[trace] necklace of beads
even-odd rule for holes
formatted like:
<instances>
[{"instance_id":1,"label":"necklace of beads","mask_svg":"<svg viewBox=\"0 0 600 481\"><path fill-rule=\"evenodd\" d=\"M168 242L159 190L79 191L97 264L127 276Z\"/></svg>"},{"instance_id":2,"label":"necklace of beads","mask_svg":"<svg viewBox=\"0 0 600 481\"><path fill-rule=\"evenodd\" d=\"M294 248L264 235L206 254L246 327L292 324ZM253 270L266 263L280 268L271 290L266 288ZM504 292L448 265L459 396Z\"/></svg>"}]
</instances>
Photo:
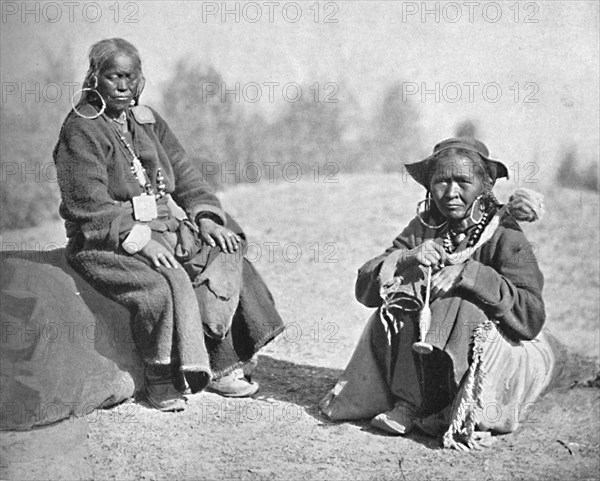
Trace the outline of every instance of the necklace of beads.
<instances>
[{"instance_id":1,"label":"necklace of beads","mask_svg":"<svg viewBox=\"0 0 600 481\"><path fill-rule=\"evenodd\" d=\"M150 195L154 195L154 193L146 171L132 147L125 137L121 128L117 128L116 130L121 141L130 154L132 158L130 165L130 169L138 181L139 185L144 189L146 194ZM157 171L157 182L158 194L155 194L157 199L162 197L167 193L165 192L166 186L160 167ZM116 119L110 119L112 120L121 126L125 125L126 119L122 116Z\"/></svg>"},{"instance_id":2,"label":"necklace of beads","mask_svg":"<svg viewBox=\"0 0 600 481\"><path fill-rule=\"evenodd\" d=\"M471 247L475 245L479 240L487 223L489 217L489 213L485 211L482 215L479 221L475 225L472 230L469 234L469 239L467 243L467 247ZM453 253L456 247L453 240L460 236L462 233L458 233L452 229L449 229L446 233L443 239L443 246L446 252L449 253Z\"/></svg>"},{"instance_id":3,"label":"necklace of beads","mask_svg":"<svg viewBox=\"0 0 600 481\"><path fill-rule=\"evenodd\" d=\"M122 132L119 131L119 137L122 142L128 151L131 155L132 159L130 165L130 169L131 171L137 179L140 186L144 188L147 194L152 194L152 187L150 183L145 169L141 163L135 152L125 137Z\"/></svg>"}]
</instances>

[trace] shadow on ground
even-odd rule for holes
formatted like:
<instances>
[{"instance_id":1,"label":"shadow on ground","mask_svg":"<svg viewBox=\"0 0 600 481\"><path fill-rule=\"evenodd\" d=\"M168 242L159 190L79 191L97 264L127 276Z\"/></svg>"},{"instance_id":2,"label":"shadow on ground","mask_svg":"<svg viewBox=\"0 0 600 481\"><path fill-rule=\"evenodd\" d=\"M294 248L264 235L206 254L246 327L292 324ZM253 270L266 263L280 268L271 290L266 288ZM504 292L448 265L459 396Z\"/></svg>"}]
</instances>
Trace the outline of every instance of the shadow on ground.
<instances>
[{"instance_id":1,"label":"shadow on ground","mask_svg":"<svg viewBox=\"0 0 600 481\"><path fill-rule=\"evenodd\" d=\"M325 417L319 410L318 405L321 400L334 386L343 371L339 369L335 369L301 364L277 359L264 355L260 355L258 367L253 377L259 382L261 388L256 397L261 398L272 398L282 402L295 404L302 407L308 415L319 421L321 427L325 428L337 426L344 423L348 423L358 427L363 431L383 437L396 437L372 427L369 419L357 421L332 421ZM406 437L431 449L440 448L439 440L414 432Z\"/></svg>"},{"instance_id":2,"label":"shadow on ground","mask_svg":"<svg viewBox=\"0 0 600 481\"><path fill-rule=\"evenodd\" d=\"M343 371L342 370L302 364L277 359L261 354L255 376L261 387L256 398L270 398L300 406L305 410L306 414L319 421L321 427L327 429L344 423L348 423L358 427L363 431L377 436L394 438L394 436L371 427L369 419L357 421L331 421L319 411L318 405L321 400L334 386ZM563 360L554 383L544 394L537 404L538 407L548 408L560 398L578 396L595 392L584 389L571 391L575 388L600 388L598 364L596 360L569 353ZM415 431L406 437L430 449L441 449L440 440Z\"/></svg>"}]
</instances>

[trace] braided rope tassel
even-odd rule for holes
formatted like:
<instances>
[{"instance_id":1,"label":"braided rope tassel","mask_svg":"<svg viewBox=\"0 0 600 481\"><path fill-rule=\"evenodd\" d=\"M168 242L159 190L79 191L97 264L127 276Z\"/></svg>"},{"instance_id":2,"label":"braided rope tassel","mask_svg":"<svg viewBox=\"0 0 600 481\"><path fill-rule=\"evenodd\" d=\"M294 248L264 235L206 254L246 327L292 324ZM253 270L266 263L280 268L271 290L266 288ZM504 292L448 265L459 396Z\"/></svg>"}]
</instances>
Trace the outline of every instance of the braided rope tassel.
<instances>
[{"instance_id":1,"label":"braided rope tassel","mask_svg":"<svg viewBox=\"0 0 600 481\"><path fill-rule=\"evenodd\" d=\"M401 306L394 302L393 295L397 286L401 285L402 281L402 277L398 276L393 279L393 282L381 286L380 291L380 297L382 300L382 304L379 310L379 319L382 324L387 337L388 343L391 347L392 341L392 336L399 333L399 330L403 327L403 323L401 320L397 319L391 311L392 308L396 308L401 311Z\"/></svg>"},{"instance_id":2,"label":"braided rope tassel","mask_svg":"<svg viewBox=\"0 0 600 481\"><path fill-rule=\"evenodd\" d=\"M379 310L379 317L382 324L387 335L388 345L391 345L393 335L397 335L399 331L403 326L403 322L391 313L390 309L395 308L399 309L400 307L398 304L390 303L387 298L383 298L383 303Z\"/></svg>"},{"instance_id":3,"label":"braided rope tassel","mask_svg":"<svg viewBox=\"0 0 600 481\"><path fill-rule=\"evenodd\" d=\"M388 345L392 346L391 345L392 341L392 328L395 334L398 332L396 321L393 315L388 311L387 306L383 305L379 310L379 317L382 324L387 337Z\"/></svg>"},{"instance_id":4,"label":"braided rope tassel","mask_svg":"<svg viewBox=\"0 0 600 481\"><path fill-rule=\"evenodd\" d=\"M485 321L476 328L473 338L473 359L462 389L463 393L448 429L443 436L442 441L444 448L465 449L458 445L459 442L473 449L475 441L473 436L478 420L477 412L482 412L482 398L483 382L486 374L482 364L482 358L486 342L489 338L488 335L493 326L492 321Z\"/></svg>"}]
</instances>

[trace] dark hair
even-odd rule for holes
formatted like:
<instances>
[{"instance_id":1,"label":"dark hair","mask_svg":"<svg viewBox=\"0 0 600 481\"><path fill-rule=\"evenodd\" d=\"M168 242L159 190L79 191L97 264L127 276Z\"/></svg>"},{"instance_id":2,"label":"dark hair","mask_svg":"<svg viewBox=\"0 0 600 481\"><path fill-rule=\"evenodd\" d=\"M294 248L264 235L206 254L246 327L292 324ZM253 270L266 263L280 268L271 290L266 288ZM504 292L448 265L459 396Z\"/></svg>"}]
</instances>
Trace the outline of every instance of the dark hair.
<instances>
[{"instance_id":1,"label":"dark hair","mask_svg":"<svg viewBox=\"0 0 600 481\"><path fill-rule=\"evenodd\" d=\"M89 52L89 67L83 82L83 88L95 88L97 85L97 77L105 62L117 54L125 54L133 59L141 75L137 90L134 95L134 99L137 104L144 87L145 81L142 72L141 58L138 51L135 46L126 40L121 38L112 38L99 41L92 45ZM88 90L82 96L79 104L88 99ZM89 97L91 98L95 97L93 93Z\"/></svg>"},{"instance_id":2,"label":"dark hair","mask_svg":"<svg viewBox=\"0 0 600 481\"><path fill-rule=\"evenodd\" d=\"M438 168L439 163L449 158L458 157L470 159L474 167L471 173L474 174L476 173L480 175L483 182L487 189L491 189L493 185L492 178L486 167L485 163L481 157L475 152L460 148L451 148L442 151L438 154L429 162L427 175L430 183L433 176Z\"/></svg>"},{"instance_id":3,"label":"dark hair","mask_svg":"<svg viewBox=\"0 0 600 481\"><path fill-rule=\"evenodd\" d=\"M491 174L486 168L486 164L479 154L472 151L460 148L450 148L442 151L434 156L434 158L429 162L427 175L429 180L429 186L427 190L427 196L431 198L431 180L436 170L441 162L449 158L457 157L462 157L471 160L474 168L471 174L475 175L475 172L480 175L484 185L483 200L485 209L499 205L499 203L492 192L492 188L494 184ZM430 216L435 220L443 219L442 215L435 204L435 202L430 202Z\"/></svg>"}]
</instances>

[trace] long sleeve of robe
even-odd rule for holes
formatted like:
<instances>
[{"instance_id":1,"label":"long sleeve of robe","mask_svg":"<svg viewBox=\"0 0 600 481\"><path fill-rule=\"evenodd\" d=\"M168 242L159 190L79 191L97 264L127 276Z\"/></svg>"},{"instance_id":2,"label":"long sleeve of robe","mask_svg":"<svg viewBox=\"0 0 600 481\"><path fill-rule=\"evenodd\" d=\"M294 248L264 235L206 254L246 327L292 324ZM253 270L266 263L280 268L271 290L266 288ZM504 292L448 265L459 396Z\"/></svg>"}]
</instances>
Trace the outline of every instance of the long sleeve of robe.
<instances>
[{"instance_id":1,"label":"long sleeve of robe","mask_svg":"<svg viewBox=\"0 0 600 481\"><path fill-rule=\"evenodd\" d=\"M125 213L121 204L144 192L131 170L131 155L117 136L115 124L103 116L93 119L83 119L72 112L64 122L54 154L62 200L59 213L66 220L68 235L82 234L88 246L115 251L123 238L134 225L131 213ZM193 221L199 212L211 212L225 225L225 215L211 187L191 164L184 150L164 120L148 107L144 107L151 115L136 117L130 113L128 118L133 140L133 148L140 159L156 192L156 170L160 168L165 179L166 190ZM90 116L96 113L90 105L82 105L81 114ZM121 223L126 223L126 228L122 228Z\"/></svg>"},{"instance_id":2,"label":"long sleeve of robe","mask_svg":"<svg viewBox=\"0 0 600 481\"><path fill-rule=\"evenodd\" d=\"M240 251L232 255L203 243L192 234L194 246L201 244L201 250L177 269L156 268L139 251L151 237L170 245L180 224L179 210L183 210L192 221L200 214L207 214L239 235L244 244L245 236L241 229L223 210L213 190L191 163L182 147L165 121L149 107L135 107L126 111L132 148L139 159L155 192L157 192L157 171L161 169L166 191L179 206L176 213L170 209L164 197L158 203L158 218L146 223L134 221L131 199L143 193L143 188L131 169L132 156L120 138L116 124L104 115L93 118L83 118L71 112L64 122L54 153L62 199L60 214L65 220L69 241L65 255L70 265L100 292L129 309L134 340L143 360L149 364L178 364L180 371L224 375L245 362L283 330L283 322L277 312L270 292L257 272ZM152 231L135 249L124 249L123 245L136 244L129 238L137 227ZM92 117L98 113L93 106L86 104L78 108L82 115ZM197 382L196 390L203 387Z\"/></svg>"},{"instance_id":3,"label":"long sleeve of robe","mask_svg":"<svg viewBox=\"0 0 600 481\"><path fill-rule=\"evenodd\" d=\"M496 321L505 334L515 340L531 340L539 334L545 321L545 310L542 298L543 276L540 271L531 245L514 219L506 214L491 239L480 247L466 264L459 285L451 295L457 295L479 306L491 320ZM355 289L357 300L368 307L379 307L381 303L379 291L381 286L396 275L402 275L403 263L408 251L422 244L425 240L439 238L440 233L424 227L415 217L383 254L367 262L359 269ZM435 316L436 306L442 299L435 299L430 306Z\"/></svg>"}]
</instances>

